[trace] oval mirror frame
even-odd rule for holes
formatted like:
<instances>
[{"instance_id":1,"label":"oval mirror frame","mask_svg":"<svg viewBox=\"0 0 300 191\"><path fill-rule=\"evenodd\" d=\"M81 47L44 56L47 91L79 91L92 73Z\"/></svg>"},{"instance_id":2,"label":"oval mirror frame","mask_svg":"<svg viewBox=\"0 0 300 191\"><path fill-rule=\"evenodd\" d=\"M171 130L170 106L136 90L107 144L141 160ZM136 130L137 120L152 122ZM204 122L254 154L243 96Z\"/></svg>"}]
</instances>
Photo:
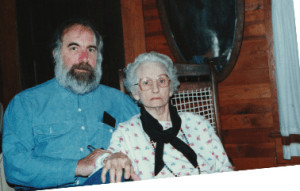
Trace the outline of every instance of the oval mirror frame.
<instances>
[{"instance_id":1,"label":"oval mirror frame","mask_svg":"<svg viewBox=\"0 0 300 191\"><path fill-rule=\"evenodd\" d=\"M234 67L236 63L240 50L243 38L244 24L244 15L245 11L244 4L244 0L236 0L236 14L235 33L233 36L232 48L230 56L226 61L216 58L206 58L205 60L211 64L213 64L215 68L223 68L216 71L216 78L217 82L221 82L230 74ZM175 62L184 63L188 63L184 57L178 47L176 42L167 17L165 3L164 5L164 0L157 0L157 4L160 18L163 30L171 51L175 59ZM212 0L207 0L210 1Z\"/></svg>"}]
</instances>

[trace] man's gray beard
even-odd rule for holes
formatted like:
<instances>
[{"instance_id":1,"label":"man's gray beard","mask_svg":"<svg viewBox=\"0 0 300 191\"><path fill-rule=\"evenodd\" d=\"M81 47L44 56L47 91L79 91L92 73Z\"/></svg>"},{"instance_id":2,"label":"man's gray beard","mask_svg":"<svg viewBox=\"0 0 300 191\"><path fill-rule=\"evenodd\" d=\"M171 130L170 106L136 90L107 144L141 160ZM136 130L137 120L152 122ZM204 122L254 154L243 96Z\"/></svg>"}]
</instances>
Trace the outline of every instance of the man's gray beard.
<instances>
[{"instance_id":1,"label":"man's gray beard","mask_svg":"<svg viewBox=\"0 0 300 191\"><path fill-rule=\"evenodd\" d=\"M69 71L63 63L60 53L61 52L55 52L54 58L55 62L55 76L60 85L61 85L67 89L71 90L73 93L80 94L84 94L90 92L95 89L99 85L102 75L101 62L96 61L95 69L91 69L93 70L89 72L80 73L72 72L72 67Z\"/></svg>"}]
</instances>

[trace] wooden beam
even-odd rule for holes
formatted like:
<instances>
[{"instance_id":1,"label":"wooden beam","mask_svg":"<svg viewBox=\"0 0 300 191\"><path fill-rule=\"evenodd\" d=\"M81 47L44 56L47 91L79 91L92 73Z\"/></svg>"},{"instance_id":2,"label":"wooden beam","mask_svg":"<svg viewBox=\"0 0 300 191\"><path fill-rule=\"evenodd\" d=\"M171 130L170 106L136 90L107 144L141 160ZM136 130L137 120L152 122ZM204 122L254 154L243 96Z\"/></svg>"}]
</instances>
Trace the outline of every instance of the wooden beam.
<instances>
[{"instance_id":1,"label":"wooden beam","mask_svg":"<svg viewBox=\"0 0 300 191\"><path fill-rule=\"evenodd\" d=\"M121 12L122 18L123 32L124 46L125 62L125 66L129 63L134 61L135 57L141 53L145 52L146 50L145 33L144 25L143 8L143 0L121 0Z\"/></svg>"}]
</instances>

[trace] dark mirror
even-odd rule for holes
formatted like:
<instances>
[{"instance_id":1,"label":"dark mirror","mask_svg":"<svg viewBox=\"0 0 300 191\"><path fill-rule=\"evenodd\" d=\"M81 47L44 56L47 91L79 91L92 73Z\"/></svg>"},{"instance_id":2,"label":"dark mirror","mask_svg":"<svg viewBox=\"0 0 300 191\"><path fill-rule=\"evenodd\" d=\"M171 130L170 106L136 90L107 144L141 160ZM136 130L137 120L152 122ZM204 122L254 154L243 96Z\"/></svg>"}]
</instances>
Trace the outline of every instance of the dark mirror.
<instances>
[{"instance_id":1,"label":"dark mirror","mask_svg":"<svg viewBox=\"0 0 300 191\"><path fill-rule=\"evenodd\" d=\"M232 70L236 61L240 49L242 38L244 18L244 0L158 0L159 11L164 32L173 54L175 58L175 62L188 63L199 63L197 64L209 63L213 64L216 71L217 81L221 81L225 79Z\"/></svg>"}]
</instances>

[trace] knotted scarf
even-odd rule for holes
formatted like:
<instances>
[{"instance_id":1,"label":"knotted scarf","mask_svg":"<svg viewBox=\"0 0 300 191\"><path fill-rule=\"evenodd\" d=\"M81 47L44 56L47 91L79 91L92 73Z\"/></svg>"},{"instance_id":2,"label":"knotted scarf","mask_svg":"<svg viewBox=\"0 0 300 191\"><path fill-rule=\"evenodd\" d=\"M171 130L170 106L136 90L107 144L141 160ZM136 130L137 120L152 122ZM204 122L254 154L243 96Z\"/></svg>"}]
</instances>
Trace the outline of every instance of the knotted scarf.
<instances>
[{"instance_id":1,"label":"knotted scarf","mask_svg":"<svg viewBox=\"0 0 300 191\"><path fill-rule=\"evenodd\" d=\"M170 115L173 128L172 127L164 131L160 123L145 110L144 106L141 107L141 119L142 125L144 130L150 138L151 141L156 142L155 157L155 176L162 170L165 165L163 160L164 144L169 142L172 146L183 154L195 168L198 166L197 161L197 156L195 152L185 143L177 137L177 135L181 127L181 119L178 114L176 107L169 104Z\"/></svg>"}]
</instances>

